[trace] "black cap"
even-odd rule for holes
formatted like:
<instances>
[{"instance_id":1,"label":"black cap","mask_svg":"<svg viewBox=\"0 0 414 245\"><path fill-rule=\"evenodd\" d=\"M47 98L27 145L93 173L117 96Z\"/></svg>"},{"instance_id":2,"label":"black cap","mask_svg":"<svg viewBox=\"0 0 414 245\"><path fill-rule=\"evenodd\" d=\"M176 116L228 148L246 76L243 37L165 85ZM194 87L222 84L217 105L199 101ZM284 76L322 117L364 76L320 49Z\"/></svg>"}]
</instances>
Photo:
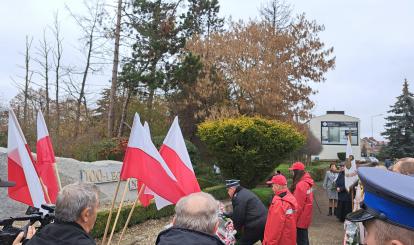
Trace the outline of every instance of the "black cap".
<instances>
[{"instance_id":1,"label":"black cap","mask_svg":"<svg viewBox=\"0 0 414 245\"><path fill-rule=\"evenodd\" d=\"M403 227L407 229L414 230L414 178L412 177L378 168L366 167L360 167L358 170L359 177L364 187L364 203L363 208L346 216L347 220L354 222L361 222L373 219L379 219L392 224Z\"/></svg>"},{"instance_id":2,"label":"black cap","mask_svg":"<svg viewBox=\"0 0 414 245\"><path fill-rule=\"evenodd\" d=\"M5 181L4 182L1 178L0 180L0 187L11 187L15 186L15 182Z\"/></svg>"}]
</instances>

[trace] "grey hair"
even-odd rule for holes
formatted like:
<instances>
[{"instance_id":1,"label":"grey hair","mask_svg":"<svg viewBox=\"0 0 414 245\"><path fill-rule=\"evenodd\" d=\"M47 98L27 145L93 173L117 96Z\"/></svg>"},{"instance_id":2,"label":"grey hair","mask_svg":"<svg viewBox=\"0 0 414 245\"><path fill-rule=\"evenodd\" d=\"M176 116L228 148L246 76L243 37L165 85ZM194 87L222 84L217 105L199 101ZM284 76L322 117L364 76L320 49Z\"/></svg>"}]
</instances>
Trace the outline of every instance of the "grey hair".
<instances>
[{"instance_id":1,"label":"grey hair","mask_svg":"<svg viewBox=\"0 0 414 245\"><path fill-rule=\"evenodd\" d=\"M56 201L55 216L56 220L63 222L75 222L80 216L82 211L86 208L94 208L98 201L98 190L95 184L79 183L75 183L66 186L60 191Z\"/></svg>"},{"instance_id":2,"label":"grey hair","mask_svg":"<svg viewBox=\"0 0 414 245\"><path fill-rule=\"evenodd\" d=\"M210 234L214 234L216 225L218 221L218 208L219 210L218 202L213 196L207 193L201 192L193 193L187 196L180 199L176 205L175 210L175 219L174 226L177 227L189 229L199 231Z\"/></svg>"}]
</instances>

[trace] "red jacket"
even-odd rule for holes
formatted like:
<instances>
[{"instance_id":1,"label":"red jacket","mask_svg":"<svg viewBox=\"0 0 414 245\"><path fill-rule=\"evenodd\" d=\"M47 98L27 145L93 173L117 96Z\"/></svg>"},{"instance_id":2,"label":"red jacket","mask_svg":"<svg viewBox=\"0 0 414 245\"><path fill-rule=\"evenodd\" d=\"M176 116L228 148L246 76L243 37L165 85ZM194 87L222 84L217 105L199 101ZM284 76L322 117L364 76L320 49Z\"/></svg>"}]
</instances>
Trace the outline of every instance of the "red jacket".
<instances>
[{"instance_id":1,"label":"red jacket","mask_svg":"<svg viewBox=\"0 0 414 245\"><path fill-rule=\"evenodd\" d=\"M295 212L297 204L295 199L293 195L287 190L283 190L276 193L269 208L268 213L264 234L263 245L296 245L296 216Z\"/></svg>"},{"instance_id":2,"label":"red jacket","mask_svg":"<svg viewBox=\"0 0 414 245\"><path fill-rule=\"evenodd\" d=\"M313 191L312 187L315 183L307 171L302 178L297 184L293 194L297 202L297 228L307 229L310 225L312 221L312 217L313 195Z\"/></svg>"}]
</instances>

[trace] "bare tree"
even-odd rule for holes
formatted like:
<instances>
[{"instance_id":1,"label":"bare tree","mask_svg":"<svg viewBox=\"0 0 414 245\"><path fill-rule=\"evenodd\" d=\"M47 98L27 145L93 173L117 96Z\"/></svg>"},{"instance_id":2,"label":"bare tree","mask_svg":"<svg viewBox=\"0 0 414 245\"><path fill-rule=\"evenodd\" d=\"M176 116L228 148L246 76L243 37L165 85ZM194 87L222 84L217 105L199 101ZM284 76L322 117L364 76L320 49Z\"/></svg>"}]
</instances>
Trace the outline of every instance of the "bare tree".
<instances>
[{"instance_id":1,"label":"bare tree","mask_svg":"<svg viewBox=\"0 0 414 245\"><path fill-rule=\"evenodd\" d=\"M93 64L92 59L96 58L95 54L98 55L100 51L97 51L97 48L102 48L96 43L98 39L100 39L98 27L102 21L102 19L104 12L103 6L100 1L96 1L93 5L88 5L85 1L84 3L88 10L88 16L80 16L73 14L71 10L66 6L67 10L68 10L75 21L81 29L83 33L83 35L81 39L84 43L84 49L86 53L85 61L85 65L81 73L82 78L78 91L76 99L76 112L75 125L74 136L77 137L79 133L80 129L81 110L82 104L86 101L85 97L85 93L87 78L90 72L98 71L91 66Z\"/></svg>"},{"instance_id":2,"label":"bare tree","mask_svg":"<svg viewBox=\"0 0 414 245\"><path fill-rule=\"evenodd\" d=\"M43 33L43 39L39 41L39 47L37 48L37 52L40 57L41 58L36 58L35 60L39 65L42 71L38 71L37 73L43 78L45 83L44 89L45 87L45 106L46 122L49 123L50 117L50 109L49 102L50 104L49 89L49 73L51 69L51 65L49 61L50 59L50 54L52 49L48 42L46 38L46 30L44 30Z\"/></svg>"},{"instance_id":3,"label":"bare tree","mask_svg":"<svg viewBox=\"0 0 414 245\"><path fill-rule=\"evenodd\" d=\"M58 13L56 13L54 19L53 31L55 39L55 49L53 49L53 58L55 69L55 102L56 118L55 127L57 140L59 141L59 137L60 117L59 96L60 81L61 73L60 74L61 68L61 62L63 50L62 45L63 38L61 37L60 30L60 24L58 18Z\"/></svg>"},{"instance_id":4,"label":"bare tree","mask_svg":"<svg viewBox=\"0 0 414 245\"><path fill-rule=\"evenodd\" d=\"M271 0L266 4L261 7L260 12L261 15L264 21L271 24L275 32L285 29L290 23L291 22L291 18L292 8L290 4L286 3L286 1L284 0Z\"/></svg>"},{"instance_id":5,"label":"bare tree","mask_svg":"<svg viewBox=\"0 0 414 245\"><path fill-rule=\"evenodd\" d=\"M25 131L27 129L28 109L28 108L29 86L33 72L31 72L29 68L30 58L31 60L30 53L30 49L32 44L33 38L31 38L29 42L29 36L26 36L26 40L25 57L25 76L24 95L24 109L23 115L24 113L23 123L23 127Z\"/></svg>"},{"instance_id":6,"label":"bare tree","mask_svg":"<svg viewBox=\"0 0 414 245\"><path fill-rule=\"evenodd\" d=\"M121 118L119 124L119 126L117 136L118 138L122 136L124 126L126 118L127 111L131 96L133 91L131 90L133 89L125 88L124 89L124 93L125 95L122 107Z\"/></svg>"},{"instance_id":7,"label":"bare tree","mask_svg":"<svg viewBox=\"0 0 414 245\"><path fill-rule=\"evenodd\" d=\"M114 108L115 100L117 85L118 67L119 61L119 54L121 23L122 0L118 0L117 14L117 18L115 32L115 38L114 55L113 59L112 78L111 83L110 98L108 114L108 126L107 136L112 138L114 125L115 117Z\"/></svg>"}]
</instances>

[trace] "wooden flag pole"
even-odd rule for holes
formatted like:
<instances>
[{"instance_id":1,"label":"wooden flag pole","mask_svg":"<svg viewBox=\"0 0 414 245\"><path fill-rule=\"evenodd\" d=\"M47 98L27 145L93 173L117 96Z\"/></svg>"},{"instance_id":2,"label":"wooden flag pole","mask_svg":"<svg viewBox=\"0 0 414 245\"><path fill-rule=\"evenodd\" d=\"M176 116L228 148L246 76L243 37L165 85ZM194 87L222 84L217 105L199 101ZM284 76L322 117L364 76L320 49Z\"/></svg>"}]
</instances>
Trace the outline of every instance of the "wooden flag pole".
<instances>
[{"instance_id":1,"label":"wooden flag pole","mask_svg":"<svg viewBox=\"0 0 414 245\"><path fill-rule=\"evenodd\" d=\"M50 197L46 188L41 178L39 176L39 180L41 184L43 192L44 192L47 200L46 201L50 204L52 203Z\"/></svg>"},{"instance_id":2,"label":"wooden flag pole","mask_svg":"<svg viewBox=\"0 0 414 245\"><path fill-rule=\"evenodd\" d=\"M106 238L110 223L112 216L112 214L116 199L118 194L121 181L121 180L119 177L115 192L114 196L112 200L111 207L109 212L109 216L108 216L106 225L103 238L102 240L102 244L105 244Z\"/></svg>"},{"instance_id":3,"label":"wooden flag pole","mask_svg":"<svg viewBox=\"0 0 414 245\"><path fill-rule=\"evenodd\" d=\"M58 170L57 163L55 163L53 164L55 172L59 187L59 191L63 189L62 188L60 177Z\"/></svg>"},{"instance_id":4,"label":"wooden flag pole","mask_svg":"<svg viewBox=\"0 0 414 245\"><path fill-rule=\"evenodd\" d=\"M115 228L117 224L118 219L122 208L126 193L128 189L128 185L130 180L130 178L128 178L125 184L125 187L123 193L118 209L116 217L114 221L114 223L111 232L110 237L109 237L107 245L110 245L111 243L112 238L115 230Z\"/></svg>"},{"instance_id":5,"label":"wooden flag pole","mask_svg":"<svg viewBox=\"0 0 414 245\"><path fill-rule=\"evenodd\" d=\"M118 242L117 244L120 245L120 243L122 240L124 234L126 230L133 213L134 210L145 188L145 184L141 186L141 189L140 189L136 199L131 209L125 224L124 226Z\"/></svg>"}]
</instances>

